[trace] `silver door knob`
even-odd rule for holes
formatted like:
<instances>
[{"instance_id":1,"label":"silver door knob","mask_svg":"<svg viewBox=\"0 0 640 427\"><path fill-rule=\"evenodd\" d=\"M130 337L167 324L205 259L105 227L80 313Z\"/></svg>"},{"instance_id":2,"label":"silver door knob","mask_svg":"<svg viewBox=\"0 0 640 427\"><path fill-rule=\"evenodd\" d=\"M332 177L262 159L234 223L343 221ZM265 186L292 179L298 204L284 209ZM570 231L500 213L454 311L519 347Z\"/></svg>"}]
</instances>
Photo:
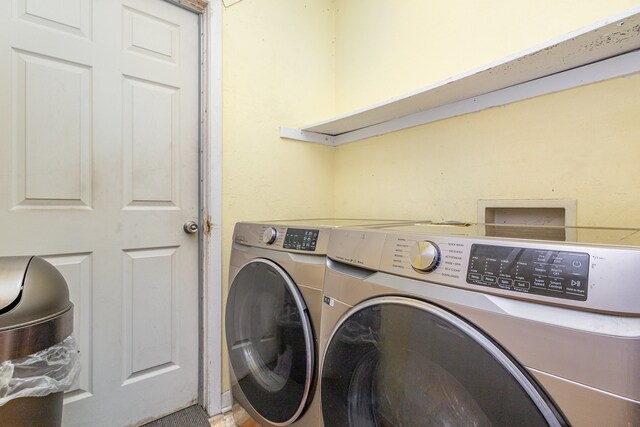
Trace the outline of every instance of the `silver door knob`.
<instances>
[{"instance_id":1,"label":"silver door knob","mask_svg":"<svg viewBox=\"0 0 640 427\"><path fill-rule=\"evenodd\" d=\"M197 233L199 228L197 222L193 221L188 221L184 224L183 228L185 232L189 234L193 234Z\"/></svg>"}]
</instances>

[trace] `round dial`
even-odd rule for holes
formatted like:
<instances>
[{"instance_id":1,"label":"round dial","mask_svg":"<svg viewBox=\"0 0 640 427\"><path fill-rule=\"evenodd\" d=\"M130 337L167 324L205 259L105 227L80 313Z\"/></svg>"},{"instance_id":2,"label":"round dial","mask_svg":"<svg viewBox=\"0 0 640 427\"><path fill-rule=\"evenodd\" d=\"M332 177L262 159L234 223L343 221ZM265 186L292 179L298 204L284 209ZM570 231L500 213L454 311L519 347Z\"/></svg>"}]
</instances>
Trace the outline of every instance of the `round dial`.
<instances>
[{"instance_id":1,"label":"round dial","mask_svg":"<svg viewBox=\"0 0 640 427\"><path fill-rule=\"evenodd\" d=\"M276 229L272 227L268 227L263 233L262 238L263 243L270 245L271 244L276 240L277 236L277 231Z\"/></svg>"},{"instance_id":2,"label":"round dial","mask_svg":"<svg viewBox=\"0 0 640 427\"><path fill-rule=\"evenodd\" d=\"M418 241L410 247L410 262L412 267L416 270L422 272L428 272L433 270L438 266L440 259L440 251L437 245L430 241Z\"/></svg>"}]
</instances>

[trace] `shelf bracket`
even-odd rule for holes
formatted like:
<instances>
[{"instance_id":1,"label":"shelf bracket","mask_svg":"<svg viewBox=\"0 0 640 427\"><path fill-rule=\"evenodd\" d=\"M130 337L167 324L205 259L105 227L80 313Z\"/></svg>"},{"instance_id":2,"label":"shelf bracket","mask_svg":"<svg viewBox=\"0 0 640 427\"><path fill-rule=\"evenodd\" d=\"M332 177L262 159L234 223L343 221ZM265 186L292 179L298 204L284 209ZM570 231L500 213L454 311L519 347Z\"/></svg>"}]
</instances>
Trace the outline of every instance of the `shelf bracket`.
<instances>
[{"instance_id":1,"label":"shelf bracket","mask_svg":"<svg viewBox=\"0 0 640 427\"><path fill-rule=\"evenodd\" d=\"M285 127L280 127L280 136L281 138L297 140L302 141L322 144L332 146L336 146L335 136L326 134L309 131L305 131L300 129L296 129Z\"/></svg>"}]
</instances>

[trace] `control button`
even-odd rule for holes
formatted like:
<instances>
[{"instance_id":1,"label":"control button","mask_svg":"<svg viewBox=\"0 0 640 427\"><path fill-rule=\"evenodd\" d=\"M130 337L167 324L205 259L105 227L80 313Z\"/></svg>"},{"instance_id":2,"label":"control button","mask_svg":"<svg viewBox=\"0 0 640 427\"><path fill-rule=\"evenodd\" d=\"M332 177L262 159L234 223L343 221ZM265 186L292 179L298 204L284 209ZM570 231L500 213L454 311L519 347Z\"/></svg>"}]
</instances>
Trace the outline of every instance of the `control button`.
<instances>
[{"instance_id":1,"label":"control button","mask_svg":"<svg viewBox=\"0 0 640 427\"><path fill-rule=\"evenodd\" d=\"M523 290L529 290L530 286L530 284L529 282L516 280L514 283L516 289Z\"/></svg>"},{"instance_id":2,"label":"control button","mask_svg":"<svg viewBox=\"0 0 640 427\"><path fill-rule=\"evenodd\" d=\"M440 259L440 251L438 247L435 243L428 241L419 241L410 246L410 265L416 270L420 272L428 272L433 270L438 266Z\"/></svg>"},{"instance_id":3,"label":"control button","mask_svg":"<svg viewBox=\"0 0 640 427\"><path fill-rule=\"evenodd\" d=\"M549 279L549 288L557 290L562 290L563 284L562 280L555 279L551 279L550 281Z\"/></svg>"},{"instance_id":4,"label":"control button","mask_svg":"<svg viewBox=\"0 0 640 427\"><path fill-rule=\"evenodd\" d=\"M570 277L567 285L567 289L582 289L586 287L586 281L584 277L580 276Z\"/></svg>"},{"instance_id":5,"label":"control button","mask_svg":"<svg viewBox=\"0 0 640 427\"><path fill-rule=\"evenodd\" d=\"M547 283L546 279L542 277L535 277L533 281L533 286L538 287L546 287Z\"/></svg>"},{"instance_id":6,"label":"control button","mask_svg":"<svg viewBox=\"0 0 640 427\"><path fill-rule=\"evenodd\" d=\"M507 287L511 287L513 284L513 280L508 278L498 278L498 283L500 286Z\"/></svg>"},{"instance_id":7,"label":"control button","mask_svg":"<svg viewBox=\"0 0 640 427\"><path fill-rule=\"evenodd\" d=\"M497 278L494 276L484 275L483 277L483 281L490 284L496 284L497 282Z\"/></svg>"},{"instance_id":8,"label":"control button","mask_svg":"<svg viewBox=\"0 0 640 427\"><path fill-rule=\"evenodd\" d=\"M588 271L589 260L588 255L582 255L577 253L573 255L567 260L566 265L568 272L572 272L576 274L586 275Z\"/></svg>"},{"instance_id":9,"label":"control button","mask_svg":"<svg viewBox=\"0 0 640 427\"><path fill-rule=\"evenodd\" d=\"M560 281L554 280L550 280L549 283L548 288L551 290L558 291L562 291L563 289L562 282Z\"/></svg>"},{"instance_id":10,"label":"control button","mask_svg":"<svg viewBox=\"0 0 640 427\"><path fill-rule=\"evenodd\" d=\"M474 273L469 273L468 277L469 277L470 280L478 281L482 280L482 276L480 274Z\"/></svg>"},{"instance_id":11,"label":"control button","mask_svg":"<svg viewBox=\"0 0 640 427\"><path fill-rule=\"evenodd\" d=\"M542 263L546 263L545 264L549 262L553 256L553 253L549 251L537 250L533 251L536 255L535 261Z\"/></svg>"},{"instance_id":12,"label":"control button","mask_svg":"<svg viewBox=\"0 0 640 427\"><path fill-rule=\"evenodd\" d=\"M262 242L268 245L272 244L276 239L278 234L275 228L272 227L268 227L263 233L262 238Z\"/></svg>"},{"instance_id":13,"label":"control button","mask_svg":"<svg viewBox=\"0 0 640 427\"><path fill-rule=\"evenodd\" d=\"M569 279L566 284L565 293L571 295L575 295L581 297L587 296L586 295L587 288L586 287L587 283L587 279L583 277L578 278Z\"/></svg>"},{"instance_id":14,"label":"control button","mask_svg":"<svg viewBox=\"0 0 640 427\"><path fill-rule=\"evenodd\" d=\"M549 271L549 276L555 277L559 277L562 276L563 270L558 268L551 268Z\"/></svg>"}]
</instances>

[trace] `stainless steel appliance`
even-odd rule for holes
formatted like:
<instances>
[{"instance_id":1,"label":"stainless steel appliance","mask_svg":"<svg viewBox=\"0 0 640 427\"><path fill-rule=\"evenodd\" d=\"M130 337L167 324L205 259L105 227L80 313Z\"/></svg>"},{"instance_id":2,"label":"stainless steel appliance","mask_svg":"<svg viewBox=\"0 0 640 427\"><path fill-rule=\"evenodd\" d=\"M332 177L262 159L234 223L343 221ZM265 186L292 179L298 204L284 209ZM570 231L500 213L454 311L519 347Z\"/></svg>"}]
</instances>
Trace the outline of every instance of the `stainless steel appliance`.
<instances>
[{"instance_id":1,"label":"stainless steel appliance","mask_svg":"<svg viewBox=\"0 0 640 427\"><path fill-rule=\"evenodd\" d=\"M63 349L54 348L49 359L43 359L41 351L59 344L73 332L73 305L69 299L69 292L66 281L56 268L42 258L29 256L10 257L0 257L0 362L13 362L2 368L0 395L4 399L0 408L0 424L17 427L38 426L60 426L62 421L63 393L60 389L70 369L65 363L67 359Z\"/></svg>"},{"instance_id":2,"label":"stainless steel appliance","mask_svg":"<svg viewBox=\"0 0 640 427\"><path fill-rule=\"evenodd\" d=\"M380 223L380 221L321 219L317 220L283 221L264 223L237 223L234 231L229 276L230 289L226 306L225 327L234 397L255 420L266 426L319 426L319 405L317 397L317 371L319 364L317 339L319 332L326 253L330 230L339 226Z\"/></svg>"},{"instance_id":3,"label":"stainless steel appliance","mask_svg":"<svg viewBox=\"0 0 640 427\"><path fill-rule=\"evenodd\" d=\"M369 229L345 228L332 231L325 280L321 335L321 415L326 425L356 426L473 425L521 425L628 426L640 423L640 230L620 229L527 227L523 234L516 228L507 226L408 224Z\"/></svg>"}]
</instances>

